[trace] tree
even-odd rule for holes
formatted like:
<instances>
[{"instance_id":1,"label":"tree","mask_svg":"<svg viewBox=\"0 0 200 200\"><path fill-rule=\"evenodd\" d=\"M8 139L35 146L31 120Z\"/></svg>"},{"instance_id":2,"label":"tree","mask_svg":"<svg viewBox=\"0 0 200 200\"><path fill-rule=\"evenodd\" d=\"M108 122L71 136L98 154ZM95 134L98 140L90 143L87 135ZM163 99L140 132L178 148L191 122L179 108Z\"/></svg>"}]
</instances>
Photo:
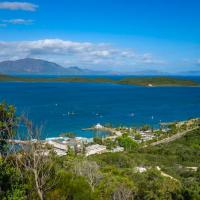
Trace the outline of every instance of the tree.
<instances>
[{"instance_id":1,"label":"tree","mask_svg":"<svg viewBox=\"0 0 200 200\"><path fill-rule=\"evenodd\" d=\"M93 139L94 143L102 145L103 141L101 137L94 137Z\"/></svg>"},{"instance_id":2,"label":"tree","mask_svg":"<svg viewBox=\"0 0 200 200\"><path fill-rule=\"evenodd\" d=\"M72 173L68 172L70 171L60 169L58 173L59 173L60 178L58 183L52 190L48 192L47 197L48 200L92 200L92 192L90 187L88 183L85 178L85 177L76 176Z\"/></svg>"},{"instance_id":3,"label":"tree","mask_svg":"<svg viewBox=\"0 0 200 200\"><path fill-rule=\"evenodd\" d=\"M12 165L9 159L0 158L0 199L6 200L10 199L15 200L24 200L25 194L25 192L23 180L18 170L12 166Z\"/></svg>"},{"instance_id":4,"label":"tree","mask_svg":"<svg viewBox=\"0 0 200 200\"><path fill-rule=\"evenodd\" d=\"M170 135L171 134L176 134L178 132L177 125L176 123L171 123L173 124L169 124L168 127L170 130L168 131Z\"/></svg>"},{"instance_id":5,"label":"tree","mask_svg":"<svg viewBox=\"0 0 200 200\"><path fill-rule=\"evenodd\" d=\"M109 139L105 139L103 142L103 143L109 151L110 150L111 150L116 147L116 141L114 141L108 138Z\"/></svg>"},{"instance_id":6,"label":"tree","mask_svg":"<svg viewBox=\"0 0 200 200\"><path fill-rule=\"evenodd\" d=\"M135 186L132 181L125 177L121 176L115 176L113 173L112 175L108 174L106 175L104 179L102 179L96 190L96 195L99 197L96 199L105 200L133 200L134 198L135 193L137 190Z\"/></svg>"},{"instance_id":7,"label":"tree","mask_svg":"<svg viewBox=\"0 0 200 200\"><path fill-rule=\"evenodd\" d=\"M108 153L102 154L100 155L101 159L100 162L102 163L106 163L106 165L114 166L118 169L123 168L130 168L134 166L135 166L135 162L128 157L127 154L119 152L115 153Z\"/></svg>"},{"instance_id":8,"label":"tree","mask_svg":"<svg viewBox=\"0 0 200 200\"><path fill-rule=\"evenodd\" d=\"M137 148L138 147L138 143L126 135L124 135L119 137L118 136L117 140L120 146L123 147L125 147L123 148L127 151L131 151Z\"/></svg>"},{"instance_id":9,"label":"tree","mask_svg":"<svg viewBox=\"0 0 200 200\"><path fill-rule=\"evenodd\" d=\"M120 184L113 193L112 195L112 199L115 200L133 200L133 191L131 190L132 189L124 185Z\"/></svg>"},{"instance_id":10,"label":"tree","mask_svg":"<svg viewBox=\"0 0 200 200\"><path fill-rule=\"evenodd\" d=\"M150 126L149 125L145 125L142 127L141 128L142 131L146 131L150 129Z\"/></svg>"},{"instance_id":11,"label":"tree","mask_svg":"<svg viewBox=\"0 0 200 200\"><path fill-rule=\"evenodd\" d=\"M184 199L191 200L196 199L194 200L199 199L200 199L200 184L198 180L194 180L194 178L190 178L192 177L188 178L185 180L183 180L183 194L182 194L184 198Z\"/></svg>"},{"instance_id":12,"label":"tree","mask_svg":"<svg viewBox=\"0 0 200 200\"><path fill-rule=\"evenodd\" d=\"M10 105L6 105L8 104L6 103L5 102L0 104L0 154L2 155L6 155L8 150L8 140L12 138L13 138L14 134L15 136L17 125L17 121L18 121L15 113L15 109L14 106Z\"/></svg>"},{"instance_id":13,"label":"tree","mask_svg":"<svg viewBox=\"0 0 200 200\"><path fill-rule=\"evenodd\" d=\"M95 161L82 160L84 161L80 161L76 163L75 163L74 167L74 171L76 175L85 177L90 186L93 192L95 188L99 182L102 177L101 173L100 172L99 167Z\"/></svg>"},{"instance_id":14,"label":"tree","mask_svg":"<svg viewBox=\"0 0 200 200\"><path fill-rule=\"evenodd\" d=\"M141 140L142 139L142 135L139 133L135 133L134 136L135 136L135 140Z\"/></svg>"},{"instance_id":15,"label":"tree","mask_svg":"<svg viewBox=\"0 0 200 200\"><path fill-rule=\"evenodd\" d=\"M27 128L27 133L28 139L26 140L26 144L20 144L20 149L17 150L14 163L16 168L21 172L21 176L22 176L29 181L28 182L32 185L36 192L40 200L44 200L46 192L50 190L56 185L59 180L59 178L56 173L55 168L55 160L53 151L49 149L49 146L44 144L44 143L39 140L40 136L40 131L37 127L33 127L32 122L28 121L27 119L23 118L23 122Z\"/></svg>"},{"instance_id":16,"label":"tree","mask_svg":"<svg viewBox=\"0 0 200 200\"><path fill-rule=\"evenodd\" d=\"M138 186L138 191L136 195L136 199L144 199L149 200L156 199L154 200L165 199L171 200L174 199L179 199L181 192L181 185L179 181L172 179L171 178L162 176L160 171L154 169L150 169L143 173L139 173L135 176L133 178L135 182Z\"/></svg>"}]
</instances>

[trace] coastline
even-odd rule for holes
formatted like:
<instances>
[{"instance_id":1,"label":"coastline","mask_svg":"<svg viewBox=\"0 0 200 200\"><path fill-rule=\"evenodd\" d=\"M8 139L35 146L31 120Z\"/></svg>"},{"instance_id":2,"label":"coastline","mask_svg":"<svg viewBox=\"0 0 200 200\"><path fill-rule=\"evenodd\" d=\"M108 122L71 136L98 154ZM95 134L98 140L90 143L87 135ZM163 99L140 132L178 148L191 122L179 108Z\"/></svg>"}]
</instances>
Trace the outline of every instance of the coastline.
<instances>
[{"instance_id":1,"label":"coastline","mask_svg":"<svg viewBox=\"0 0 200 200\"><path fill-rule=\"evenodd\" d=\"M120 152L125 150L127 143L132 143L137 146L143 148L159 145L164 143L168 143L182 137L188 133L194 130L198 130L200 126L200 118L194 118L189 120L176 122L172 122L160 124L162 126L158 129L152 129L152 127L145 125L142 127L137 128L133 127L107 127L100 124L95 125L89 128L83 129L85 130L106 131L112 134L105 137L94 137L90 138L82 137L67 137L63 136L47 138L43 140L39 139L40 138L29 140L16 140L14 139L8 140L8 143L14 144L25 145L30 145L36 143L40 143L44 145L50 145L59 156L66 155L70 148L79 153L83 153L85 147L86 151L86 156L108 152ZM119 143L122 139L126 143Z\"/></svg>"},{"instance_id":2,"label":"coastline","mask_svg":"<svg viewBox=\"0 0 200 200\"><path fill-rule=\"evenodd\" d=\"M44 78L38 77L33 77L13 76L0 74L0 82L15 82L36 83L86 83L101 83L108 84L129 85L135 86L152 87L199 87L200 83L194 80L183 78L178 78L165 76L147 77L124 77L119 79L115 79L108 77L78 77L52 77L54 78L46 77L42 77Z\"/></svg>"}]
</instances>

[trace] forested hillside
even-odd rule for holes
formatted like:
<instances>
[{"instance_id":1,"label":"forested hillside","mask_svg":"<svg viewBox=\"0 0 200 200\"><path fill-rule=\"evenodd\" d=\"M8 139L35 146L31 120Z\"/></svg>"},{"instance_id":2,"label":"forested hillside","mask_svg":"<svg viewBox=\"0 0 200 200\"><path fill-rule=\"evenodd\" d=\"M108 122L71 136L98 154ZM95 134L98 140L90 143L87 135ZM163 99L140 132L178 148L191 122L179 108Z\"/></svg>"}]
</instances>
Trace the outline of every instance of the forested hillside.
<instances>
[{"instance_id":1,"label":"forested hillside","mask_svg":"<svg viewBox=\"0 0 200 200\"><path fill-rule=\"evenodd\" d=\"M0 199L7 200L43 199L52 200L128 200L134 199L139 200L143 199L148 200L174 199L195 200L200 200L200 129L188 132L186 135L172 142L152 147L136 145L131 148L119 153L107 153L86 157L81 154L77 154L73 150L69 150L66 156L57 156L53 151L50 146L46 147L39 141L33 140L39 130L29 121L21 117L16 116L14 107L4 103L0 105L0 150L1 154L0 163ZM26 148L15 148L9 142L11 138L15 137L20 119L27 128L27 133L30 137L29 143L26 143Z\"/></svg>"}]
</instances>

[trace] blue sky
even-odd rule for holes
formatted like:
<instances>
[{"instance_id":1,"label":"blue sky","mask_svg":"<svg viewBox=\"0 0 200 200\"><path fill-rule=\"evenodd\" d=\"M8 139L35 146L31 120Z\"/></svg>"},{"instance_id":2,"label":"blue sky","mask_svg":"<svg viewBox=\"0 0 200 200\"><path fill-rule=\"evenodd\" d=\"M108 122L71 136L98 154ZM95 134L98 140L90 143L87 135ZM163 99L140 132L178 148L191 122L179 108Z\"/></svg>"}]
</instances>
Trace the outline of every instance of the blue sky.
<instances>
[{"instance_id":1,"label":"blue sky","mask_svg":"<svg viewBox=\"0 0 200 200\"><path fill-rule=\"evenodd\" d=\"M66 67L74 65L92 69L104 70L127 71L158 70L170 72L193 70L200 70L200 0L92 0L43 0L19 1L15 1L0 1L0 60L17 59L27 57L41 58L56 62Z\"/></svg>"}]
</instances>

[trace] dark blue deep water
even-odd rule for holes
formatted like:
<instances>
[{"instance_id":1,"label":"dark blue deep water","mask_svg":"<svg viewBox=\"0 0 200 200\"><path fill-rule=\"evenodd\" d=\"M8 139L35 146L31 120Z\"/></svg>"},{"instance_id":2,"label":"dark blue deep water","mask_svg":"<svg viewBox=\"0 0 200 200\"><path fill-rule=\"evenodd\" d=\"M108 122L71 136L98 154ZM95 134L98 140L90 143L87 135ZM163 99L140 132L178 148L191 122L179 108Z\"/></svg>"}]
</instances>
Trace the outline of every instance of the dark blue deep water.
<instances>
[{"instance_id":1,"label":"dark blue deep water","mask_svg":"<svg viewBox=\"0 0 200 200\"><path fill-rule=\"evenodd\" d=\"M144 124L150 124L156 126L161 122L187 119L193 117L200 117L200 87L140 87L123 85L105 84L71 83L0 83L0 101L5 100L9 103L16 106L18 114L24 113L36 124L43 125L43 137L47 137L57 136L63 132L75 132L79 136L92 137L92 132L87 131L83 131L80 129L89 127L97 123L110 123L116 125L134 125L138 126ZM68 112L75 113L72 115L68 115Z\"/></svg>"}]
</instances>

